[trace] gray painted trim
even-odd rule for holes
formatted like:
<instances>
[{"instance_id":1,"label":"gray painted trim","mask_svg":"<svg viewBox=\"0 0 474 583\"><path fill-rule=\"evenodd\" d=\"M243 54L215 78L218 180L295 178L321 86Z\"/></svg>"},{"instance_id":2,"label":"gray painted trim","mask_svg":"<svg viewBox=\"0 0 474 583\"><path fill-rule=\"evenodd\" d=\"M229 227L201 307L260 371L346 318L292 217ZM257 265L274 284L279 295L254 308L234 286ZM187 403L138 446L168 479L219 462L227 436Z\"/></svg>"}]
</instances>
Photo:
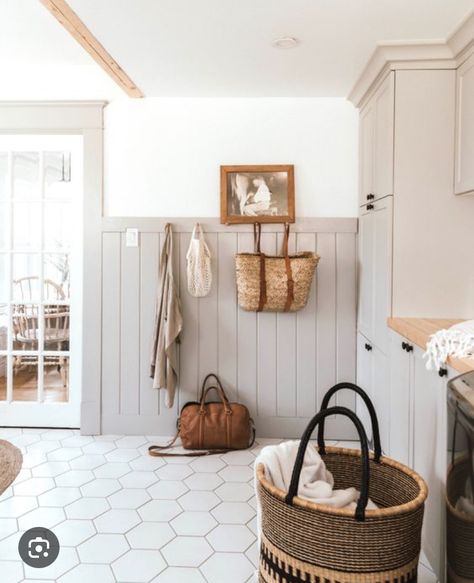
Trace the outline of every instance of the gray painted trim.
<instances>
[{"instance_id":1,"label":"gray painted trim","mask_svg":"<svg viewBox=\"0 0 474 583\"><path fill-rule=\"evenodd\" d=\"M163 232L166 223L172 223L174 232L191 233L195 223L200 222L206 232L221 233L231 232L242 233L252 231L252 225L229 225L221 224L219 218L209 217L172 218L150 217L102 217L102 232L121 232L129 228L138 228L140 232ZM291 232L329 233L357 233L358 218L321 218L315 217L298 219L296 223L291 224ZM283 226L278 224L264 224L263 233L283 233Z\"/></svg>"}]
</instances>

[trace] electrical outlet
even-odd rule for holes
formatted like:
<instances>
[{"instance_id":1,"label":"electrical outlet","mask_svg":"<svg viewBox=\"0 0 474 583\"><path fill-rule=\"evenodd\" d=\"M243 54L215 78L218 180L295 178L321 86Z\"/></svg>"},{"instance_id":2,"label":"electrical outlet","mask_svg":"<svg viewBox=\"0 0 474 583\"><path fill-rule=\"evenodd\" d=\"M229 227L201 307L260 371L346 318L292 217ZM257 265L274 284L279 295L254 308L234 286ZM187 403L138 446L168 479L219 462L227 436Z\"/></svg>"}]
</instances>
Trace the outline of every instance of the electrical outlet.
<instances>
[{"instance_id":1,"label":"electrical outlet","mask_svg":"<svg viewBox=\"0 0 474 583\"><path fill-rule=\"evenodd\" d=\"M138 229L136 228L127 228L126 233L126 246L129 247L138 247L139 243L139 238Z\"/></svg>"}]
</instances>

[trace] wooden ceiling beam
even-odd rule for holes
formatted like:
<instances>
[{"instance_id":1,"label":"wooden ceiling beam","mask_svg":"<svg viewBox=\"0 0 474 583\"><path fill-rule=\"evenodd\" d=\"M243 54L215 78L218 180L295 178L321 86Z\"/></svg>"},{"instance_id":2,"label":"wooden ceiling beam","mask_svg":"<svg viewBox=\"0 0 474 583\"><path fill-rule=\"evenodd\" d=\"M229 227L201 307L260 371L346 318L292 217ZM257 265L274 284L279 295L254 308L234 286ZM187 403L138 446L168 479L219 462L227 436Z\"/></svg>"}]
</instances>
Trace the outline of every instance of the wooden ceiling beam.
<instances>
[{"instance_id":1,"label":"wooden ceiling beam","mask_svg":"<svg viewBox=\"0 0 474 583\"><path fill-rule=\"evenodd\" d=\"M72 9L65 0L39 0L46 8L70 34L93 58L112 79L131 97L136 98L140 98L145 97L143 93L101 44Z\"/></svg>"}]
</instances>

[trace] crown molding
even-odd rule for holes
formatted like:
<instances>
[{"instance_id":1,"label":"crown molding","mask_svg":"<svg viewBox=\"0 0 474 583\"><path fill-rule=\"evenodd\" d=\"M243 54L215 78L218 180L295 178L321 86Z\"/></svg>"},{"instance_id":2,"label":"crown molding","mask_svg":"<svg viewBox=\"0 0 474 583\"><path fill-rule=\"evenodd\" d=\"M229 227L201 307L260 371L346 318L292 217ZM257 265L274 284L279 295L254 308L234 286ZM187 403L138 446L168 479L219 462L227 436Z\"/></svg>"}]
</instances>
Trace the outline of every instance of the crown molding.
<instances>
[{"instance_id":1,"label":"crown molding","mask_svg":"<svg viewBox=\"0 0 474 583\"><path fill-rule=\"evenodd\" d=\"M447 39L417 40L408 42L402 41L385 42L378 44L364 69L347 97L356 107L360 108L371 91L389 71L401 69L436 69L441 68L456 69L462 61L464 56L474 47L474 10L472 10Z\"/></svg>"}]
</instances>

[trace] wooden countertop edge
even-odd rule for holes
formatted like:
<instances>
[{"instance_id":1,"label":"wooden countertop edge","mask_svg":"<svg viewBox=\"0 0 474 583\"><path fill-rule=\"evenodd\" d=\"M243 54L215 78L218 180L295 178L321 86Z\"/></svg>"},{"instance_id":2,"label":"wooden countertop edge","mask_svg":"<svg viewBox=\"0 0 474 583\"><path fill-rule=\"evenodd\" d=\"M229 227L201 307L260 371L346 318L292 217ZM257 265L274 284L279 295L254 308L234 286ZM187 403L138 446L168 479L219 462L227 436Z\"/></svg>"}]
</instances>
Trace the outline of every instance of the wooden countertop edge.
<instances>
[{"instance_id":1,"label":"wooden countertop edge","mask_svg":"<svg viewBox=\"0 0 474 583\"><path fill-rule=\"evenodd\" d=\"M387 322L389 327L396 332L424 350L431 335L442 329L447 329L454 325L463 321L459 319L438 319L416 318L397 318L388 318ZM474 370L474 358L459 359L449 357L447 363L448 365L460 373L460 374Z\"/></svg>"}]
</instances>

